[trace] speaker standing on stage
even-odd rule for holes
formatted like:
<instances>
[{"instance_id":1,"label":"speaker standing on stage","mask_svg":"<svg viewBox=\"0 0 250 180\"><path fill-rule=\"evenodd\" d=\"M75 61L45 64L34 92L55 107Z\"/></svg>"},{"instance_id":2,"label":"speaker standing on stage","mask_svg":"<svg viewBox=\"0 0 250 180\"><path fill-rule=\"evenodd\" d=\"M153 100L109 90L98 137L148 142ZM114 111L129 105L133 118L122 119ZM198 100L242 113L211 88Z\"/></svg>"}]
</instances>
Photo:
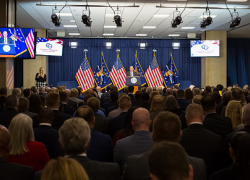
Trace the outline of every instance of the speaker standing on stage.
<instances>
[{"instance_id":1,"label":"speaker standing on stage","mask_svg":"<svg viewBox=\"0 0 250 180\"><path fill-rule=\"evenodd\" d=\"M44 87L45 87L46 79L46 74L44 74L42 66L39 70L39 73L36 74L36 79L35 77L37 89L39 90L39 87L43 86Z\"/></svg>"},{"instance_id":2,"label":"speaker standing on stage","mask_svg":"<svg viewBox=\"0 0 250 180\"><path fill-rule=\"evenodd\" d=\"M137 76L136 70L135 72L133 66L130 66L130 71L127 72L127 76Z\"/></svg>"}]
</instances>

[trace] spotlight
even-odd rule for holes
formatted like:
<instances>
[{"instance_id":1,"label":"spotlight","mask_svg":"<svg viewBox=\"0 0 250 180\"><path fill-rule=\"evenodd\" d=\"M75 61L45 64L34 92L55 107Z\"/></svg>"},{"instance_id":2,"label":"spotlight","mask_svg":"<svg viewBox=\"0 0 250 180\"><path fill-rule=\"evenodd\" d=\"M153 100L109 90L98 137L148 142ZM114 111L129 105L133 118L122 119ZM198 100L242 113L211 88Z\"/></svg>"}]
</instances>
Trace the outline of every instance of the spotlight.
<instances>
[{"instance_id":1,"label":"spotlight","mask_svg":"<svg viewBox=\"0 0 250 180\"><path fill-rule=\"evenodd\" d=\"M210 16L204 19L203 20L200 25L201 28L206 28L208 26L213 23L212 18Z\"/></svg>"},{"instance_id":2,"label":"spotlight","mask_svg":"<svg viewBox=\"0 0 250 180\"><path fill-rule=\"evenodd\" d=\"M119 15L115 15L114 18L115 24L116 22L117 27L122 27L122 20L120 16Z\"/></svg>"},{"instance_id":3,"label":"spotlight","mask_svg":"<svg viewBox=\"0 0 250 180\"><path fill-rule=\"evenodd\" d=\"M89 20L91 20L90 16L88 16L84 14L83 16L82 14L82 21L86 26L87 27L91 27L92 21Z\"/></svg>"},{"instance_id":4,"label":"spotlight","mask_svg":"<svg viewBox=\"0 0 250 180\"><path fill-rule=\"evenodd\" d=\"M52 22L55 23L57 22L58 18L56 14L52 14L51 17Z\"/></svg>"},{"instance_id":5,"label":"spotlight","mask_svg":"<svg viewBox=\"0 0 250 180\"><path fill-rule=\"evenodd\" d=\"M230 24L230 28L234 28L239 25L240 25L241 19L240 17L237 17L231 21Z\"/></svg>"}]
</instances>

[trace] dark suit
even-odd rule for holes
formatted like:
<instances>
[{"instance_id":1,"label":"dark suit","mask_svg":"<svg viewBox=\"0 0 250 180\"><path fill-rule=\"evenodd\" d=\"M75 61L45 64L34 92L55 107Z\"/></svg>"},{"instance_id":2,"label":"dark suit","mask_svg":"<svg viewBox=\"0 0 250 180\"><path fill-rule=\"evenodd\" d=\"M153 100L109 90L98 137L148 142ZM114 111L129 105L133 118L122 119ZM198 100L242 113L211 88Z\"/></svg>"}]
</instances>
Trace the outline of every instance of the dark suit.
<instances>
[{"instance_id":1,"label":"dark suit","mask_svg":"<svg viewBox=\"0 0 250 180\"><path fill-rule=\"evenodd\" d=\"M212 171L210 169L220 168L222 163L221 152L222 154L222 138L218 135L208 130L201 124L192 124L184 130L183 131L183 136L180 142L180 143L186 151L188 155L193 157L202 158L205 162L208 169L208 173Z\"/></svg>"},{"instance_id":2,"label":"dark suit","mask_svg":"<svg viewBox=\"0 0 250 180\"><path fill-rule=\"evenodd\" d=\"M148 110L150 110L150 108L151 104L147 102L142 102L141 106L139 106Z\"/></svg>"},{"instance_id":3,"label":"dark suit","mask_svg":"<svg viewBox=\"0 0 250 180\"><path fill-rule=\"evenodd\" d=\"M223 107L227 106L228 102L221 102L221 103L217 105L216 109L216 113L220 115L221 115L221 114Z\"/></svg>"},{"instance_id":4,"label":"dark suit","mask_svg":"<svg viewBox=\"0 0 250 180\"><path fill-rule=\"evenodd\" d=\"M106 111L107 112L109 107L111 107L117 105L117 102L113 101L110 101L108 102L104 104L103 103L103 107Z\"/></svg>"},{"instance_id":5,"label":"dark suit","mask_svg":"<svg viewBox=\"0 0 250 180\"><path fill-rule=\"evenodd\" d=\"M118 108L118 105L117 104L113 106L108 108L107 111L107 117L109 113L114 110Z\"/></svg>"},{"instance_id":6,"label":"dark suit","mask_svg":"<svg viewBox=\"0 0 250 180\"><path fill-rule=\"evenodd\" d=\"M207 129L215 133L216 134L220 135L223 139L226 138L227 134L233 132L232 123L230 118L219 115L216 113L212 113L205 115L205 118L203 124Z\"/></svg>"},{"instance_id":7,"label":"dark suit","mask_svg":"<svg viewBox=\"0 0 250 180\"><path fill-rule=\"evenodd\" d=\"M38 127L34 129L35 140L42 143L46 146L47 151L50 158L51 159L53 158L55 149L55 146L59 138L58 131L54 129L50 126L46 125L39 125Z\"/></svg>"},{"instance_id":8,"label":"dark suit","mask_svg":"<svg viewBox=\"0 0 250 180\"><path fill-rule=\"evenodd\" d=\"M127 112L121 112L123 113L119 113L121 114L111 119L109 123L109 128L108 133L112 138L115 133L123 128L125 119L127 114Z\"/></svg>"},{"instance_id":9,"label":"dark suit","mask_svg":"<svg viewBox=\"0 0 250 180\"><path fill-rule=\"evenodd\" d=\"M96 112L94 113L95 119L95 124L93 129L102 133L106 133L105 134L108 132L109 124L109 120L108 118L96 113Z\"/></svg>"},{"instance_id":10,"label":"dark suit","mask_svg":"<svg viewBox=\"0 0 250 180\"><path fill-rule=\"evenodd\" d=\"M140 107L142 103L140 100L135 100L132 102L132 106L136 106Z\"/></svg>"},{"instance_id":11,"label":"dark suit","mask_svg":"<svg viewBox=\"0 0 250 180\"><path fill-rule=\"evenodd\" d=\"M127 95L131 98L131 102L135 100L135 98L133 94L129 94Z\"/></svg>"},{"instance_id":12,"label":"dark suit","mask_svg":"<svg viewBox=\"0 0 250 180\"><path fill-rule=\"evenodd\" d=\"M28 115L33 121L33 128L35 128L39 126L39 118L38 114L32 112L27 111L21 112L21 113Z\"/></svg>"},{"instance_id":13,"label":"dark suit","mask_svg":"<svg viewBox=\"0 0 250 180\"><path fill-rule=\"evenodd\" d=\"M89 179L90 180L119 180L120 178L120 171L119 166L115 163L108 163L93 161L89 160L87 157L83 156L70 156L69 158L75 159L77 161L82 165L88 175ZM35 180L40 180L41 178L41 171L39 171L39 172L35 174Z\"/></svg>"},{"instance_id":14,"label":"dark suit","mask_svg":"<svg viewBox=\"0 0 250 180\"><path fill-rule=\"evenodd\" d=\"M87 150L87 157L91 160L95 160L101 162L112 162L113 160L113 152L112 141L110 136L97 131L91 129L91 137L90 146Z\"/></svg>"},{"instance_id":15,"label":"dark suit","mask_svg":"<svg viewBox=\"0 0 250 180\"><path fill-rule=\"evenodd\" d=\"M191 103L190 102L184 99L177 99L177 102L180 107L181 112L182 111L186 111L187 106Z\"/></svg>"},{"instance_id":16,"label":"dark suit","mask_svg":"<svg viewBox=\"0 0 250 180\"><path fill-rule=\"evenodd\" d=\"M7 44L14 44L13 40L11 38L7 37ZM4 43L4 37L2 37L1 39L0 37L0 42L1 44Z\"/></svg>"},{"instance_id":17,"label":"dark suit","mask_svg":"<svg viewBox=\"0 0 250 180\"><path fill-rule=\"evenodd\" d=\"M44 93L40 93L37 95L44 97L45 99L46 94Z\"/></svg>"},{"instance_id":18,"label":"dark suit","mask_svg":"<svg viewBox=\"0 0 250 180\"><path fill-rule=\"evenodd\" d=\"M0 112L4 111L4 106L6 99L6 97L5 96L1 96L0 99Z\"/></svg>"},{"instance_id":19,"label":"dark suit","mask_svg":"<svg viewBox=\"0 0 250 180\"><path fill-rule=\"evenodd\" d=\"M132 135L117 141L114 150L114 162L118 163L123 171L125 165L128 158L133 155L137 155L148 151L152 149L153 145L153 143L152 136L150 131L137 131Z\"/></svg>"},{"instance_id":20,"label":"dark suit","mask_svg":"<svg viewBox=\"0 0 250 180\"><path fill-rule=\"evenodd\" d=\"M7 128L8 128L11 121L13 117L14 117L18 114L20 113L15 109L9 108L7 108L7 110L2 112L1 114L0 112L0 124L6 127Z\"/></svg>"},{"instance_id":21,"label":"dark suit","mask_svg":"<svg viewBox=\"0 0 250 180\"><path fill-rule=\"evenodd\" d=\"M102 94L101 98L100 102L101 100L101 106L103 104L103 100L107 97L109 97L109 96L108 92L106 92Z\"/></svg>"},{"instance_id":22,"label":"dark suit","mask_svg":"<svg viewBox=\"0 0 250 180\"><path fill-rule=\"evenodd\" d=\"M66 104L76 109L78 108L78 103L74 101L69 99L68 103Z\"/></svg>"},{"instance_id":23,"label":"dark suit","mask_svg":"<svg viewBox=\"0 0 250 180\"><path fill-rule=\"evenodd\" d=\"M155 118L159 113L165 111L163 109L159 108L157 109L156 109L151 112L150 113L150 119L152 122L150 128L151 133L153 128L153 123Z\"/></svg>"},{"instance_id":24,"label":"dark suit","mask_svg":"<svg viewBox=\"0 0 250 180\"><path fill-rule=\"evenodd\" d=\"M136 71L133 71L132 76L140 76L138 75L137 75ZM127 76L131 76L130 71L127 71Z\"/></svg>"},{"instance_id":25,"label":"dark suit","mask_svg":"<svg viewBox=\"0 0 250 180\"><path fill-rule=\"evenodd\" d=\"M3 180L33 180L34 170L32 167L22 165L11 163L6 162L1 156L0 158L0 179Z\"/></svg>"},{"instance_id":26,"label":"dark suit","mask_svg":"<svg viewBox=\"0 0 250 180\"><path fill-rule=\"evenodd\" d=\"M122 179L125 180L142 180L151 179L150 176L150 174L148 166L148 156L149 152L145 152L145 153L138 155L134 155L129 157L125 166L125 169L123 173ZM193 180L206 180L206 167L204 161L201 159L187 156L189 162L192 166L193 168L194 176Z\"/></svg>"},{"instance_id":27,"label":"dark suit","mask_svg":"<svg viewBox=\"0 0 250 180\"><path fill-rule=\"evenodd\" d=\"M63 104L64 111L63 112L70 115L73 115L76 110L76 109L66 104Z\"/></svg>"},{"instance_id":28,"label":"dark suit","mask_svg":"<svg viewBox=\"0 0 250 180\"><path fill-rule=\"evenodd\" d=\"M61 112L58 110L53 110L54 115L54 119L52 127L57 130L59 130L60 126L61 127L65 120L70 119L72 116L69 115Z\"/></svg>"}]
</instances>

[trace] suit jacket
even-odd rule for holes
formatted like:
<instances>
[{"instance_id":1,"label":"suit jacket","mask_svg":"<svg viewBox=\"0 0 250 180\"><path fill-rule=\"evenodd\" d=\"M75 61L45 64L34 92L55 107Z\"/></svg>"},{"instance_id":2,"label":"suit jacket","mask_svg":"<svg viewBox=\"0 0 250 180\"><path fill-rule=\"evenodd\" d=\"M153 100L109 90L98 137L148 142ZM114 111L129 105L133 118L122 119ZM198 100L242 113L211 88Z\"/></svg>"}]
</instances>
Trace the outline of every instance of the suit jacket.
<instances>
[{"instance_id":1,"label":"suit jacket","mask_svg":"<svg viewBox=\"0 0 250 180\"><path fill-rule=\"evenodd\" d=\"M117 103L116 105L112 106L107 109L107 115L109 115L109 113L118 108L118 107Z\"/></svg>"},{"instance_id":2,"label":"suit jacket","mask_svg":"<svg viewBox=\"0 0 250 180\"><path fill-rule=\"evenodd\" d=\"M90 180L120 180L120 170L118 165L114 163L108 163L93 161L89 160L87 157L83 156L70 156L68 157L74 159L77 161L82 165L88 175L89 179ZM37 173L35 175L35 180L40 180L42 172L41 171Z\"/></svg>"},{"instance_id":3,"label":"suit jacket","mask_svg":"<svg viewBox=\"0 0 250 180\"><path fill-rule=\"evenodd\" d=\"M99 114L98 115L95 111L94 115L95 117L95 124L93 129L102 133L107 133L108 131L109 126L109 122L108 118L105 117Z\"/></svg>"},{"instance_id":4,"label":"suit jacket","mask_svg":"<svg viewBox=\"0 0 250 180\"><path fill-rule=\"evenodd\" d=\"M32 167L20 165L19 164L9 163L4 160L4 158L0 157L0 179L3 180L33 180L34 170Z\"/></svg>"},{"instance_id":5,"label":"suit jacket","mask_svg":"<svg viewBox=\"0 0 250 180\"><path fill-rule=\"evenodd\" d=\"M133 94L129 94L127 95L131 98L131 102L135 100L135 98Z\"/></svg>"},{"instance_id":6,"label":"suit jacket","mask_svg":"<svg viewBox=\"0 0 250 180\"><path fill-rule=\"evenodd\" d=\"M121 114L122 112L122 111L119 106L118 108L112 111L108 114L108 118L111 119Z\"/></svg>"},{"instance_id":7,"label":"suit jacket","mask_svg":"<svg viewBox=\"0 0 250 180\"><path fill-rule=\"evenodd\" d=\"M221 102L221 103L217 105L216 109L216 113L220 115L221 115L221 114L223 107L227 106L228 102Z\"/></svg>"},{"instance_id":8,"label":"suit jacket","mask_svg":"<svg viewBox=\"0 0 250 180\"><path fill-rule=\"evenodd\" d=\"M67 104L68 105L71 107L75 108L76 110L78 107L78 103L70 99L69 100Z\"/></svg>"},{"instance_id":9,"label":"suit jacket","mask_svg":"<svg viewBox=\"0 0 250 180\"><path fill-rule=\"evenodd\" d=\"M150 110L150 108L151 104L147 102L142 102L141 106L139 106L148 110Z\"/></svg>"},{"instance_id":10,"label":"suit jacket","mask_svg":"<svg viewBox=\"0 0 250 180\"><path fill-rule=\"evenodd\" d=\"M7 38L7 44L14 44L12 39L8 37ZM0 43L4 43L4 37L3 37L1 38L0 39Z\"/></svg>"},{"instance_id":11,"label":"suit jacket","mask_svg":"<svg viewBox=\"0 0 250 180\"><path fill-rule=\"evenodd\" d=\"M207 129L215 133L216 134L220 135L223 139L227 137L226 136L230 133L233 132L232 123L230 118L229 117L225 117L217 114L218 113L211 113L206 115L205 114L205 118L203 124Z\"/></svg>"},{"instance_id":12,"label":"suit jacket","mask_svg":"<svg viewBox=\"0 0 250 180\"><path fill-rule=\"evenodd\" d=\"M1 96L0 99L0 112L4 111L4 106L6 99L6 97L5 96Z\"/></svg>"},{"instance_id":13,"label":"suit jacket","mask_svg":"<svg viewBox=\"0 0 250 180\"><path fill-rule=\"evenodd\" d=\"M64 113L67 114L71 115L72 116L76 110L76 108L72 107L67 104L63 104L64 109Z\"/></svg>"},{"instance_id":14,"label":"suit jacket","mask_svg":"<svg viewBox=\"0 0 250 180\"><path fill-rule=\"evenodd\" d=\"M122 176L122 180L151 180L150 174L148 166L148 156L149 152L145 152L145 153L138 155L134 155L129 157L125 166L125 169ZM203 160L201 159L187 156L189 162L192 166L193 168L194 176L193 180L205 180L207 179L206 172L206 166Z\"/></svg>"},{"instance_id":15,"label":"suit jacket","mask_svg":"<svg viewBox=\"0 0 250 180\"><path fill-rule=\"evenodd\" d=\"M135 100L132 102L132 106L136 106L140 107L142 103L140 100Z\"/></svg>"},{"instance_id":16,"label":"suit jacket","mask_svg":"<svg viewBox=\"0 0 250 180\"><path fill-rule=\"evenodd\" d=\"M104 104L103 103L103 107L106 111L107 112L108 112L108 108L113 106L117 105L117 102L113 101L109 101L111 102L108 102Z\"/></svg>"},{"instance_id":17,"label":"suit jacket","mask_svg":"<svg viewBox=\"0 0 250 180\"><path fill-rule=\"evenodd\" d=\"M185 115L185 111L182 111L180 116L181 126L182 130L186 129L187 127L187 123Z\"/></svg>"},{"instance_id":18,"label":"suit jacket","mask_svg":"<svg viewBox=\"0 0 250 180\"><path fill-rule=\"evenodd\" d=\"M101 97L100 102L101 100L101 106L103 104L103 100L107 97L109 97L109 96L108 92L106 92L102 94Z\"/></svg>"},{"instance_id":19,"label":"suit jacket","mask_svg":"<svg viewBox=\"0 0 250 180\"><path fill-rule=\"evenodd\" d=\"M128 112L121 112L120 115L119 115L115 117L110 120L109 125L108 133L112 138L113 136L116 132L120 130L124 127L124 123L127 113Z\"/></svg>"},{"instance_id":20,"label":"suit jacket","mask_svg":"<svg viewBox=\"0 0 250 180\"><path fill-rule=\"evenodd\" d=\"M77 109L79 104L80 103L84 101L75 97L71 97L70 100L76 102L77 104Z\"/></svg>"},{"instance_id":21,"label":"suit jacket","mask_svg":"<svg viewBox=\"0 0 250 180\"><path fill-rule=\"evenodd\" d=\"M87 157L91 160L95 160L101 162L112 162L113 160L113 152L112 141L110 136L97 131L91 129L91 137L90 146L87 150Z\"/></svg>"},{"instance_id":22,"label":"suit jacket","mask_svg":"<svg viewBox=\"0 0 250 180\"><path fill-rule=\"evenodd\" d=\"M177 99L177 102L180 107L181 112L182 111L186 111L187 106L191 103L190 102L184 99Z\"/></svg>"},{"instance_id":23,"label":"suit jacket","mask_svg":"<svg viewBox=\"0 0 250 180\"><path fill-rule=\"evenodd\" d=\"M117 141L114 150L114 162L118 163L120 165L121 169L122 170L123 170L125 165L128 158L133 155L137 155L151 150L153 146L153 142L151 132L149 131L136 131L134 134L123 139Z\"/></svg>"},{"instance_id":24,"label":"suit jacket","mask_svg":"<svg viewBox=\"0 0 250 180\"><path fill-rule=\"evenodd\" d=\"M60 112L59 110L53 110L54 115L54 119L52 127L57 130L59 130L60 126L61 127L65 120L69 119L73 116Z\"/></svg>"},{"instance_id":25,"label":"suit jacket","mask_svg":"<svg viewBox=\"0 0 250 180\"><path fill-rule=\"evenodd\" d=\"M33 121L33 128L35 128L39 126L39 118L38 114L32 112L27 111L21 112L21 113L28 115Z\"/></svg>"},{"instance_id":26,"label":"suit jacket","mask_svg":"<svg viewBox=\"0 0 250 180\"><path fill-rule=\"evenodd\" d=\"M133 71L132 77L133 76L140 76L138 75L137 75L136 71ZM130 71L127 71L127 76L131 76Z\"/></svg>"},{"instance_id":27,"label":"suit jacket","mask_svg":"<svg viewBox=\"0 0 250 180\"><path fill-rule=\"evenodd\" d=\"M215 173L211 176L209 180L235 180L235 178L231 167L229 168L223 169Z\"/></svg>"},{"instance_id":28,"label":"suit jacket","mask_svg":"<svg viewBox=\"0 0 250 180\"><path fill-rule=\"evenodd\" d=\"M155 118L159 113L165 111L162 109L156 109L151 112L150 113L150 119L152 122L150 128L151 133L153 128L153 123Z\"/></svg>"},{"instance_id":29,"label":"suit jacket","mask_svg":"<svg viewBox=\"0 0 250 180\"><path fill-rule=\"evenodd\" d=\"M50 158L51 160L54 156L55 146L59 138L58 131L54 129L50 126L46 125L39 125L38 127L34 129L35 140L42 143L46 146L47 151Z\"/></svg>"},{"instance_id":30,"label":"suit jacket","mask_svg":"<svg viewBox=\"0 0 250 180\"><path fill-rule=\"evenodd\" d=\"M189 156L197 157L198 158L202 158L205 162L207 167L220 167L221 165L222 142L222 138L218 135L206 129L204 125L198 124L192 124L184 130L183 131L183 136L180 142L180 143L186 151Z\"/></svg>"},{"instance_id":31,"label":"suit jacket","mask_svg":"<svg viewBox=\"0 0 250 180\"><path fill-rule=\"evenodd\" d=\"M6 127L7 128L8 128L11 121L13 117L14 117L18 114L20 113L15 109L9 108L7 108L5 112L4 110L1 114L0 112L0 124Z\"/></svg>"}]
</instances>

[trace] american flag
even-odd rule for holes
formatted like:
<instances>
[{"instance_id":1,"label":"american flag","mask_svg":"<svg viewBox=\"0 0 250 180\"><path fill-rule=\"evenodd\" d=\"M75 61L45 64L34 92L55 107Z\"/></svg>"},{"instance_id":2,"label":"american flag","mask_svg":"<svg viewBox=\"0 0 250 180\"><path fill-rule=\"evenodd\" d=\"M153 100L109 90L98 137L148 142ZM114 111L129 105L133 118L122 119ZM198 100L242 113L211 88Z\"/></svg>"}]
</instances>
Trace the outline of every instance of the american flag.
<instances>
[{"instance_id":1,"label":"american flag","mask_svg":"<svg viewBox=\"0 0 250 180\"><path fill-rule=\"evenodd\" d=\"M84 60L80 66L76 74L76 76L75 76L78 82L81 87L83 92L87 91L89 88L94 87L94 76L87 59L87 57L85 54L85 58Z\"/></svg>"},{"instance_id":2,"label":"american flag","mask_svg":"<svg viewBox=\"0 0 250 180\"><path fill-rule=\"evenodd\" d=\"M7 64L6 77L6 85L7 89L13 89L14 85L14 60L7 60Z\"/></svg>"},{"instance_id":3,"label":"american flag","mask_svg":"<svg viewBox=\"0 0 250 180\"><path fill-rule=\"evenodd\" d=\"M45 38L37 38L37 40L36 44L38 44L40 42L46 42L51 41L52 43L52 41L57 43L58 44L63 45L63 40L61 39L53 39L47 38L49 39Z\"/></svg>"},{"instance_id":4,"label":"american flag","mask_svg":"<svg viewBox=\"0 0 250 180\"><path fill-rule=\"evenodd\" d=\"M119 55L116 61L115 61L110 73L110 76L114 85L117 86L118 90L120 90L124 88L126 83L126 74L127 74L119 58Z\"/></svg>"},{"instance_id":5,"label":"american flag","mask_svg":"<svg viewBox=\"0 0 250 180\"><path fill-rule=\"evenodd\" d=\"M29 51L31 58L34 58L34 29L32 29L28 35L25 40L25 42Z\"/></svg>"},{"instance_id":6,"label":"american flag","mask_svg":"<svg viewBox=\"0 0 250 180\"><path fill-rule=\"evenodd\" d=\"M154 87L158 87L163 85L162 75L157 62L156 59L156 58L155 56L153 60L150 64L149 67L146 72L145 75L145 77L149 86L153 88Z\"/></svg>"}]
</instances>

